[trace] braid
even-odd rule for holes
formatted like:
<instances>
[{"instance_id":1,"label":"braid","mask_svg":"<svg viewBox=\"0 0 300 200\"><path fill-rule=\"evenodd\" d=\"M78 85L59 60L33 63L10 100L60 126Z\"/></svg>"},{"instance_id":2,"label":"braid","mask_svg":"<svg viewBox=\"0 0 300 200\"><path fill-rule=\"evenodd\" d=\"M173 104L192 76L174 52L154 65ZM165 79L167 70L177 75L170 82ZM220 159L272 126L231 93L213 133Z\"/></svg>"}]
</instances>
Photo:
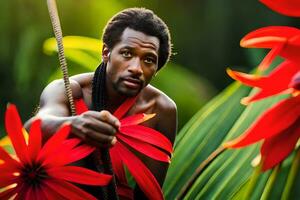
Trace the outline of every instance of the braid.
<instances>
[{"instance_id":1,"label":"braid","mask_svg":"<svg viewBox=\"0 0 300 200\"><path fill-rule=\"evenodd\" d=\"M101 199L108 200L118 200L118 197L116 189L116 184L115 175L114 175L111 162L108 148L100 148L102 149L97 148L93 155L94 161L96 165L97 170L113 176L112 180L108 186L102 188L102 195ZM105 109L106 107L107 98L106 87L106 64L102 62L98 67L95 72L93 79L92 88L92 109L96 111L100 111Z\"/></svg>"},{"instance_id":2,"label":"braid","mask_svg":"<svg viewBox=\"0 0 300 200\"><path fill-rule=\"evenodd\" d=\"M93 79L92 88L92 106L93 110L100 111L105 109L106 105L107 96L106 91L106 86L105 82L106 76L106 64L105 64L102 62L98 67L95 72Z\"/></svg>"}]
</instances>

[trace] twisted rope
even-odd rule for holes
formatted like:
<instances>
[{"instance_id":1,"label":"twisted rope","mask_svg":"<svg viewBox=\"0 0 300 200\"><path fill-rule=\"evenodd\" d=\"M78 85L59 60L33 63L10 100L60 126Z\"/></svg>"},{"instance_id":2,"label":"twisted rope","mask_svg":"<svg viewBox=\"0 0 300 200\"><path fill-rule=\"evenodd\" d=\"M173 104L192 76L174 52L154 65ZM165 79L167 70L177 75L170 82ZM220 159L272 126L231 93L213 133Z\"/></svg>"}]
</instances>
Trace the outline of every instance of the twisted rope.
<instances>
[{"instance_id":1,"label":"twisted rope","mask_svg":"<svg viewBox=\"0 0 300 200\"><path fill-rule=\"evenodd\" d=\"M64 84L66 93L69 103L71 111L72 116L76 116L76 112L70 84L66 59L65 57L63 44L62 37L62 32L59 18L57 10L56 1L54 0L47 0L48 9L53 29L57 43L58 50L58 54L60 65L63 75Z\"/></svg>"},{"instance_id":2,"label":"twisted rope","mask_svg":"<svg viewBox=\"0 0 300 200\"><path fill-rule=\"evenodd\" d=\"M63 75L63 77L66 93L69 103L72 116L76 116L76 111L74 102L71 88L69 78L67 64L64 52L63 42L62 37L63 39L62 32L59 17L58 15L56 1L54 0L47 0L48 9L53 29L57 43L58 51L58 55L61 68ZM103 195L105 200L118 200L118 196L117 193L115 179L108 187L108 188L104 190ZM102 154L101 158L104 166L105 171L109 172L113 175L115 173L113 173L111 161L108 149L103 149L101 150ZM97 162L96 159L95 162Z\"/></svg>"}]
</instances>

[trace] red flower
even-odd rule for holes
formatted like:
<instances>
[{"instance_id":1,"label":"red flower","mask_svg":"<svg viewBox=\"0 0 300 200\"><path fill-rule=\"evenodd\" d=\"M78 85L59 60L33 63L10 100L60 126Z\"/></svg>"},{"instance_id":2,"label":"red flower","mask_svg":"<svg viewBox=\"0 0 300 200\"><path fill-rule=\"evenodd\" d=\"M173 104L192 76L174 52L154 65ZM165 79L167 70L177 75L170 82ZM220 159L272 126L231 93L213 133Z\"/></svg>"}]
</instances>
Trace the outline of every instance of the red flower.
<instances>
[{"instance_id":1,"label":"red flower","mask_svg":"<svg viewBox=\"0 0 300 200\"><path fill-rule=\"evenodd\" d=\"M267 6L271 9L281 14L294 17L300 17L300 1L298 0L260 0L260 2L261 2Z\"/></svg>"},{"instance_id":2,"label":"red flower","mask_svg":"<svg viewBox=\"0 0 300 200\"><path fill-rule=\"evenodd\" d=\"M289 87L293 88L297 91L300 91L300 71L298 71L293 77L289 85Z\"/></svg>"},{"instance_id":3,"label":"red flower","mask_svg":"<svg viewBox=\"0 0 300 200\"><path fill-rule=\"evenodd\" d=\"M69 199L97 199L76 186L68 182L72 182L81 184L102 186L108 184L112 176L101 174L81 167L71 166L67 165L85 157L92 152L95 148L85 145L79 145L80 140L75 138L71 139L66 139L70 131L70 125L65 125L55 134L49 139L43 147L41 143L41 122L39 119L34 121L31 126L28 144L27 145L23 135L24 130L15 105L9 105L6 112L5 121L5 126L15 151L17 158L12 158L4 149L0 147L0 188L7 189L0 193L0 200L11 199L23 199L27 200L44 199L52 200Z\"/></svg>"},{"instance_id":4,"label":"red flower","mask_svg":"<svg viewBox=\"0 0 300 200\"><path fill-rule=\"evenodd\" d=\"M298 96L283 100L265 112L258 118L254 124L250 127L239 137L231 141L225 143L224 146L227 148L238 148L246 146L257 142L263 139L263 144L261 148L261 153L263 164L263 170L266 170L272 168L283 160L291 153L295 146L300 136L300 94Z\"/></svg>"},{"instance_id":5,"label":"red flower","mask_svg":"<svg viewBox=\"0 0 300 200\"><path fill-rule=\"evenodd\" d=\"M152 114L149 115L145 114L137 114L123 118L122 118L132 106L135 102L136 98L130 98L123 103L113 114L120 120L121 124L119 131L116 135L117 139L117 143L110 149L110 153L112 161L113 168L119 182L118 193L129 198L132 198L132 192L128 188L124 168L124 164L128 169L141 189L149 199L154 199L156 200L163 199L163 195L160 186L151 172L139 158L126 147L129 146L138 151L155 160L166 162L170 162L170 158L169 156L173 151L171 142L165 136L159 132L146 126L137 125L155 116ZM82 99L76 102L76 107L82 112L87 111L88 109Z\"/></svg>"},{"instance_id":6,"label":"red flower","mask_svg":"<svg viewBox=\"0 0 300 200\"><path fill-rule=\"evenodd\" d=\"M240 45L247 48L267 48L271 49L271 50L261 63L258 68L261 70L267 69L276 56L280 56L287 59L295 62L300 64L300 30L296 28L284 26L270 26L268 27L264 27L249 33L241 40Z\"/></svg>"},{"instance_id":7,"label":"red flower","mask_svg":"<svg viewBox=\"0 0 300 200\"><path fill-rule=\"evenodd\" d=\"M252 75L239 72L228 69L227 72L232 78L241 82L246 85L253 87L257 87L261 90L251 97L242 98L241 103L243 104L248 104L252 102L277 94L285 92L289 92L288 89L296 86L290 85L290 83L292 78L298 71L298 75L300 71L299 65L293 62L289 61L284 61L274 70L267 76Z\"/></svg>"}]
</instances>

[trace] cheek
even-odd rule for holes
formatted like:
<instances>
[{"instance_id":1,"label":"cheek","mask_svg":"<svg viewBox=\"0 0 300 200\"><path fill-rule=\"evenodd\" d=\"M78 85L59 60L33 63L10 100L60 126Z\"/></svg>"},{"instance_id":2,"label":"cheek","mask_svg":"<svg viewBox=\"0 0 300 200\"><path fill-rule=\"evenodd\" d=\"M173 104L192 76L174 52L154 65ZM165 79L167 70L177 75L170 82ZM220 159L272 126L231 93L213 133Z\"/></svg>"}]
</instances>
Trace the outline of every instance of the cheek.
<instances>
[{"instance_id":1,"label":"cheek","mask_svg":"<svg viewBox=\"0 0 300 200\"><path fill-rule=\"evenodd\" d=\"M154 69L145 69L144 72L144 76L147 83L149 83L156 72L156 70Z\"/></svg>"},{"instance_id":2,"label":"cheek","mask_svg":"<svg viewBox=\"0 0 300 200\"><path fill-rule=\"evenodd\" d=\"M110 78L115 79L116 79L119 74L120 76L120 72L121 74L123 70L122 67L123 66L125 65L121 63L123 62L122 61L115 59L111 59L111 60L107 68L107 74Z\"/></svg>"}]
</instances>

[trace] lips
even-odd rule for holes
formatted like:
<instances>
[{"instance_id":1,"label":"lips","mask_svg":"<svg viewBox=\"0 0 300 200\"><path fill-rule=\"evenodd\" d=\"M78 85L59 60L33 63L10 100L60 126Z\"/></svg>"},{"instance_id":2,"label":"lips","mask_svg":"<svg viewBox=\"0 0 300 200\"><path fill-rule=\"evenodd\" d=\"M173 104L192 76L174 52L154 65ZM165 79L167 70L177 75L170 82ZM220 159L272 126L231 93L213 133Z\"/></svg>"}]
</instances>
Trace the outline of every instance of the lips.
<instances>
[{"instance_id":1,"label":"lips","mask_svg":"<svg viewBox=\"0 0 300 200\"><path fill-rule=\"evenodd\" d=\"M125 77L127 78L123 78L123 83L124 83L126 87L133 89L139 89L142 85L142 81L139 79L134 78L130 77Z\"/></svg>"}]
</instances>

